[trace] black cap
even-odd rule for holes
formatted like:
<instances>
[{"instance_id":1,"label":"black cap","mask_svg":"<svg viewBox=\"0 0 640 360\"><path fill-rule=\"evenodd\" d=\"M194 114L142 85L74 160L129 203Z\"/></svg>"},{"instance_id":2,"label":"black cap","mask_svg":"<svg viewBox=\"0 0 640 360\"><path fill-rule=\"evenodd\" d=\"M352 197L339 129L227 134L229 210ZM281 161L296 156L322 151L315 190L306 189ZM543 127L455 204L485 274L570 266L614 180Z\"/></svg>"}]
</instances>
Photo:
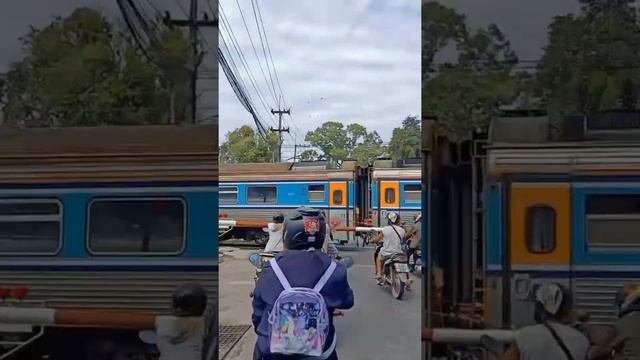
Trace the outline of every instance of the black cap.
<instances>
[{"instance_id":1,"label":"black cap","mask_svg":"<svg viewBox=\"0 0 640 360\"><path fill-rule=\"evenodd\" d=\"M174 312L178 316L202 316L206 309L207 305L207 297L206 292L203 287L197 284L183 284L174 290L172 298L172 304Z\"/></svg>"}]
</instances>

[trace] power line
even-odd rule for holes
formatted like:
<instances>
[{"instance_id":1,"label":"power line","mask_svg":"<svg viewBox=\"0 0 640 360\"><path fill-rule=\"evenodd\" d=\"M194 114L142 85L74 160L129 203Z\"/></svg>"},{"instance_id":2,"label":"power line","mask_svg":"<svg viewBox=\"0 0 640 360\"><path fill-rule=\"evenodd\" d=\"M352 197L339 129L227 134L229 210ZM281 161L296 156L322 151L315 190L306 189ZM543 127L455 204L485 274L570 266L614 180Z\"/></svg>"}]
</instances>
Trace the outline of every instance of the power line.
<instances>
[{"instance_id":1,"label":"power line","mask_svg":"<svg viewBox=\"0 0 640 360\"><path fill-rule=\"evenodd\" d=\"M236 3L240 13L243 23L255 55L258 61L258 64L261 71L266 82L268 83L268 81L266 75L262 66L262 63L259 56L252 38L251 35L250 31L246 22L246 20L242 11L242 9L238 0L236 0ZM277 104L275 92L272 92L273 100L274 100L274 104Z\"/></svg>"},{"instance_id":2,"label":"power line","mask_svg":"<svg viewBox=\"0 0 640 360\"><path fill-rule=\"evenodd\" d=\"M260 20L262 26L263 32L265 35L265 40L267 47L267 48L274 72L276 78L276 82L280 91L280 94L283 99L283 103L286 107L286 102L285 100L284 93L280 84L279 78L272 55L267 35L265 29L259 5L259 3L256 3L256 7L257 7Z\"/></svg>"},{"instance_id":3,"label":"power line","mask_svg":"<svg viewBox=\"0 0 640 360\"><path fill-rule=\"evenodd\" d=\"M265 61L265 64L267 68L267 72L269 73L269 77L272 89L274 94L276 94L275 86L272 75L271 70L269 66L269 62L267 58L267 54L261 30L259 24L258 17L256 11L255 1L251 0L253 12L257 30L259 35L260 41ZM280 105L280 100L281 94L277 101L278 108ZM265 37L266 39L266 32Z\"/></svg>"},{"instance_id":4,"label":"power line","mask_svg":"<svg viewBox=\"0 0 640 360\"><path fill-rule=\"evenodd\" d=\"M222 30L227 31L229 35L231 44L233 48L238 56L240 62L248 76L250 82L257 94L262 105L264 109L267 114L272 116L269 111L269 106L266 105L266 100L250 68L233 30L230 25L228 18L221 3L219 3L220 13L220 18L222 21ZM232 53L228 53L232 60L233 58ZM223 32L221 32L221 36L223 36Z\"/></svg>"}]
</instances>

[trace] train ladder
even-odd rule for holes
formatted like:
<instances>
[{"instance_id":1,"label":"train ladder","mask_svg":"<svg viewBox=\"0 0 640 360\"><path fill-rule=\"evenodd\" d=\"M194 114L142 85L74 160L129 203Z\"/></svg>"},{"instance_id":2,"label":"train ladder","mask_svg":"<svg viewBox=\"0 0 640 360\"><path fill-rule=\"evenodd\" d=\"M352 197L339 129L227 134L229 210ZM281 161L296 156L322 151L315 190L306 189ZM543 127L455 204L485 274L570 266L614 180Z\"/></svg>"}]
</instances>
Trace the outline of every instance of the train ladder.
<instances>
[{"instance_id":1,"label":"train ladder","mask_svg":"<svg viewBox=\"0 0 640 360\"><path fill-rule=\"evenodd\" d=\"M485 268L486 264L486 241L483 235L485 228L484 182L486 163L486 152L487 140L483 139L477 139L473 141L472 166L472 247L472 251L473 287L473 298L475 303L484 303ZM479 254L483 255L479 260Z\"/></svg>"}]
</instances>

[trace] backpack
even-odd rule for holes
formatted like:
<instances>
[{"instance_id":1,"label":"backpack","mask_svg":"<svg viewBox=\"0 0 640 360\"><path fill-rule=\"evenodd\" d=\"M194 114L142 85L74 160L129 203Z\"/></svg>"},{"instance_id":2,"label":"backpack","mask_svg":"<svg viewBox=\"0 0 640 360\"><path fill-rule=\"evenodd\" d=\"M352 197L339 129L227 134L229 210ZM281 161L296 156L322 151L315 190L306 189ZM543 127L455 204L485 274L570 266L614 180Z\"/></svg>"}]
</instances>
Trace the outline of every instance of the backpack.
<instances>
[{"instance_id":1,"label":"backpack","mask_svg":"<svg viewBox=\"0 0 640 360\"><path fill-rule=\"evenodd\" d=\"M329 315L324 298L320 293L336 268L336 263L331 261L329 266L313 289L302 287L291 287L275 259L271 259L270 264L280 283L284 289L277 298L269 315L270 353L275 354L300 355L310 357L318 357L322 356L329 329Z\"/></svg>"}]
</instances>

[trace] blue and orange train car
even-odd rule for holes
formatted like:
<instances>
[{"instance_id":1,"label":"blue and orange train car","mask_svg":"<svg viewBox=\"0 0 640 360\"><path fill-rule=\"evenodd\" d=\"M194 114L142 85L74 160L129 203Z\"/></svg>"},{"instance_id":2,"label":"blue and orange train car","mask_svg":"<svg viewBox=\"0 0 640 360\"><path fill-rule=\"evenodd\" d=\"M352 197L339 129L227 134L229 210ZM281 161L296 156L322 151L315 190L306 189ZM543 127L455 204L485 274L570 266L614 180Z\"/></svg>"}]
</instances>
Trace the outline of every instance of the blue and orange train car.
<instances>
[{"instance_id":1,"label":"blue and orange train car","mask_svg":"<svg viewBox=\"0 0 640 360\"><path fill-rule=\"evenodd\" d=\"M0 288L27 287L27 300L58 308L128 309L167 314L172 312L171 295L176 287L187 282L197 282L205 288L215 310L218 265L217 226L218 199L217 190L217 125L161 126L0 130ZM107 341L110 335L87 330L75 335L73 340L82 344L93 334L99 339ZM62 332L68 329L53 329Z\"/></svg>"},{"instance_id":2,"label":"blue and orange train car","mask_svg":"<svg viewBox=\"0 0 640 360\"><path fill-rule=\"evenodd\" d=\"M575 309L589 312L594 324L609 324L616 318L614 295L624 284L640 281L640 161L640 132L636 115L615 112L591 116L571 117L564 120L563 131L559 138L551 139L544 131L545 139L511 141L497 137L492 139L487 149L487 164L484 188L486 208L485 217L486 275L484 287L485 316L489 323L496 326L519 326L533 322L533 290L542 283L553 282L564 284L573 293ZM533 120L526 125L522 121L521 126L536 126Z\"/></svg>"},{"instance_id":3,"label":"blue and orange train car","mask_svg":"<svg viewBox=\"0 0 640 360\"><path fill-rule=\"evenodd\" d=\"M309 206L324 210L334 225L349 226L360 226L371 223L379 224L386 211L392 210L399 211L405 220L413 221L413 215L420 210L420 168L406 169L380 168L362 168L350 161L344 161L340 169L331 169L325 162L260 164L233 164L221 166L220 205L220 214L236 220L257 220L268 221L278 212L286 213L299 206ZM266 235L261 228L243 228L234 230L233 237L264 242ZM334 237L344 243L349 243L356 240L353 233L345 232L335 232Z\"/></svg>"}]
</instances>

